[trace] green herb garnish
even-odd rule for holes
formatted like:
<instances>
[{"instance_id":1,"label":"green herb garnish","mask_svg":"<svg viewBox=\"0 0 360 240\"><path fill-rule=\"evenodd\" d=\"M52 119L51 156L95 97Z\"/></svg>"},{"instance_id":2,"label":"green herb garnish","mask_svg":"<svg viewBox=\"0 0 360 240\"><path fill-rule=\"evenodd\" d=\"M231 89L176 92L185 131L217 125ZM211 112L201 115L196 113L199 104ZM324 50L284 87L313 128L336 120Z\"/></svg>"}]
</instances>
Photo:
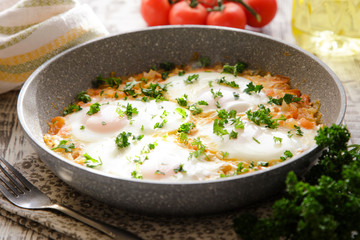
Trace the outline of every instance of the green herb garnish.
<instances>
[{"instance_id":1,"label":"green herb garnish","mask_svg":"<svg viewBox=\"0 0 360 240\"><path fill-rule=\"evenodd\" d=\"M81 101L85 103L86 103L91 101L91 97L88 95L86 91L83 91L77 94L77 100Z\"/></svg>"},{"instance_id":2,"label":"green herb garnish","mask_svg":"<svg viewBox=\"0 0 360 240\"><path fill-rule=\"evenodd\" d=\"M67 108L63 111L63 114L64 116L68 114L82 110L82 109L79 105L73 104L69 104Z\"/></svg>"},{"instance_id":3,"label":"green herb garnish","mask_svg":"<svg viewBox=\"0 0 360 240\"><path fill-rule=\"evenodd\" d=\"M183 165L184 164L180 164L178 168L173 169L174 172L177 173L179 172L186 173L186 170L184 170Z\"/></svg>"},{"instance_id":4,"label":"green herb garnish","mask_svg":"<svg viewBox=\"0 0 360 240\"><path fill-rule=\"evenodd\" d=\"M100 111L100 106L102 106L98 103L93 103L95 104L90 105L90 108L88 112L87 113L88 115L92 115Z\"/></svg>"},{"instance_id":5,"label":"green herb garnish","mask_svg":"<svg viewBox=\"0 0 360 240\"><path fill-rule=\"evenodd\" d=\"M223 66L223 70L222 73L234 74L232 75L236 76L240 73L241 73L246 69L247 65L247 64L240 62L236 63L234 66L228 65L230 64L226 64Z\"/></svg>"},{"instance_id":6,"label":"green herb garnish","mask_svg":"<svg viewBox=\"0 0 360 240\"><path fill-rule=\"evenodd\" d=\"M51 150L62 149L67 153L70 152L72 152L75 147L74 143L66 144L70 141L66 140L61 140L58 145L58 146L51 149Z\"/></svg>"},{"instance_id":7,"label":"green herb garnish","mask_svg":"<svg viewBox=\"0 0 360 240\"><path fill-rule=\"evenodd\" d=\"M195 83L193 82L199 79L199 74L192 74L194 75L189 75L186 80L183 81L187 84L190 84Z\"/></svg>"},{"instance_id":8,"label":"green herb garnish","mask_svg":"<svg viewBox=\"0 0 360 240\"><path fill-rule=\"evenodd\" d=\"M315 139L318 146L324 149L319 158L317 164L310 169L303 179L298 178L294 172L289 172L286 181L286 194L272 205L273 212L272 216L260 218L249 214L241 215L234 220L234 230L245 240L276 239L330 239L339 240L358 239L360 230L360 192L359 188L360 178L360 145L349 145L350 134L345 126L334 125L319 129Z\"/></svg>"},{"instance_id":9,"label":"green herb garnish","mask_svg":"<svg viewBox=\"0 0 360 240\"><path fill-rule=\"evenodd\" d=\"M225 79L225 77L221 77L223 78L216 80L219 85L224 85L234 88L239 88L239 85L233 81L230 82Z\"/></svg>"},{"instance_id":10,"label":"green herb garnish","mask_svg":"<svg viewBox=\"0 0 360 240\"><path fill-rule=\"evenodd\" d=\"M188 103L187 100L188 95L184 94L182 97L178 98L176 98L177 101L180 106L182 106L186 107Z\"/></svg>"},{"instance_id":11,"label":"green herb garnish","mask_svg":"<svg viewBox=\"0 0 360 240\"><path fill-rule=\"evenodd\" d=\"M130 145L129 138L131 135L132 137L132 133L123 131L123 132L118 135L115 140L115 144L116 144L118 148L125 148L129 146Z\"/></svg>"},{"instance_id":12,"label":"green herb garnish","mask_svg":"<svg viewBox=\"0 0 360 240\"><path fill-rule=\"evenodd\" d=\"M86 153L83 155L85 158L85 162L84 162L87 167L94 168L102 165L102 162L100 158L99 159L95 159L90 156Z\"/></svg>"},{"instance_id":13,"label":"green herb garnish","mask_svg":"<svg viewBox=\"0 0 360 240\"><path fill-rule=\"evenodd\" d=\"M245 91L244 92L250 95L254 92L255 93L260 93L260 92L263 88L263 86L261 85L254 85L253 82L249 82L251 83L247 84L247 88L243 90Z\"/></svg>"}]
</instances>

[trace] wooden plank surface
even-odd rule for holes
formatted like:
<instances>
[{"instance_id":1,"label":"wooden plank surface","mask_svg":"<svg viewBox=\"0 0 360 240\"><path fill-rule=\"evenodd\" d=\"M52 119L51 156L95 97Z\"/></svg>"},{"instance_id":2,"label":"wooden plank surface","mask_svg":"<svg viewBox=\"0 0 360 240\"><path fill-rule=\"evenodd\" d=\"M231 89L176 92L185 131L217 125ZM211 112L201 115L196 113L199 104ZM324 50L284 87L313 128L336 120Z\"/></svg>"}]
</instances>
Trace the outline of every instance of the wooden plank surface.
<instances>
[{"instance_id":1,"label":"wooden plank surface","mask_svg":"<svg viewBox=\"0 0 360 240\"><path fill-rule=\"evenodd\" d=\"M0 154L12 162L23 159L23 157L33 153L34 151L26 139L17 119L16 106L18 91L11 91L0 96ZM360 55L343 59L323 59L336 73L344 84L347 93L348 105L345 121L353 136L352 139L353 143L360 143L360 129L359 125L360 113L360 108L358 104L360 100ZM140 0L84 0L80 1L90 5L111 33L123 32L144 27L145 23L141 18L139 11L139 6ZM294 44L295 43L291 33L290 20L291 22L291 0L278 0L279 9L276 17L271 24L260 30L261 32ZM30 229L21 225L21 220L13 221L9 215L9 219L0 215L0 239L44 239L43 237Z\"/></svg>"}]
</instances>

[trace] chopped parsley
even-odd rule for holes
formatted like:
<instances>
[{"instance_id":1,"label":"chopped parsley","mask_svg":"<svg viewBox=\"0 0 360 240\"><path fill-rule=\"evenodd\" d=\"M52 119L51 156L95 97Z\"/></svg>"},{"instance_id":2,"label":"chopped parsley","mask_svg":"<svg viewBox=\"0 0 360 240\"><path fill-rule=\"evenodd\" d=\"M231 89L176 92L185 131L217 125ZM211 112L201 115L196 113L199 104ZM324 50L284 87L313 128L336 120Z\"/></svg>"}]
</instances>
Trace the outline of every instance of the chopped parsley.
<instances>
[{"instance_id":1,"label":"chopped parsley","mask_svg":"<svg viewBox=\"0 0 360 240\"><path fill-rule=\"evenodd\" d=\"M192 74L194 75L189 75L186 80L183 81L187 84L190 84L195 83L193 82L199 79L199 74Z\"/></svg>"},{"instance_id":2,"label":"chopped parsley","mask_svg":"<svg viewBox=\"0 0 360 240\"><path fill-rule=\"evenodd\" d=\"M182 76L185 75L185 71L183 70L182 70L178 72L178 76Z\"/></svg>"},{"instance_id":3,"label":"chopped parsley","mask_svg":"<svg viewBox=\"0 0 360 240\"><path fill-rule=\"evenodd\" d=\"M243 162L239 162L237 166L236 174L238 175L244 173L248 172L250 170L244 166Z\"/></svg>"},{"instance_id":4,"label":"chopped parsley","mask_svg":"<svg viewBox=\"0 0 360 240\"><path fill-rule=\"evenodd\" d=\"M112 77L106 78L105 78L100 75L101 76L96 77L96 80L92 82L93 86L96 88L97 88L104 83L108 85L112 88L118 88L121 83L122 85L122 81L121 78Z\"/></svg>"},{"instance_id":5,"label":"chopped parsley","mask_svg":"<svg viewBox=\"0 0 360 240\"><path fill-rule=\"evenodd\" d=\"M234 100L238 100L240 96L240 94L235 92L233 92Z\"/></svg>"},{"instance_id":6,"label":"chopped parsley","mask_svg":"<svg viewBox=\"0 0 360 240\"><path fill-rule=\"evenodd\" d=\"M282 156L279 158L283 161L284 161L289 158L293 157L293 153L292 155L291 151L287 150L284 152L284 156Z\"/></svg>"},{"instance_id":7,"label":"chopped parsley","mask_svg":"<svg viewBox=\"0 0 360 240\"><path fill-rule=\"evenodd\" d=\"M131 171L131 176L136 179L143 179L143 177L141 173L136 170L135 169L132 173Z\"/></svg>"},{"instance_id":8,"label":"chopped parsley","mask_svg":"<svg viewBox=\"0 0 360 240\"><path fill-rule=\"evenodd\" d=\"M62 149L67 153L70 152L72 152L75 147L74 143L66 144L70 141L66 140L61 140L58 145L58 146L51 149L51 150Z\"/></svg>"},{"instance_id":9,"label":"chopped parsley","mask_svg":"<svg viewBox=\"0 0 360 240\"><path fill-rule=\"evenodd\" d=\"M271 105L271 103L276 105L281 106L283 101L283 98L278 98L280 99L274 98L271 96L269 96L269 100L268 103L270 103Z\"/></svg>"},{"instance_id":10,"label":"chopped parsley","mask_svg":"<svg viewBox=\"0 0 360 240\"><path fill-rule=\"evenodd\" d=\"M197 106L196 102L195 104L190 105L188 108L188 110L189 110L191 111L193 115L195 115L199 114L203 112L203 109Z\"/></svg>"},{"instance_id":11,"label":"chopped parsley","mask_svg":"<svg viewBox=\"0 0 360 240\"><path fill-rule=\"evenodd\" d=\"M84 130L85 128L84 124L83 126L82 124L80 127L80 130Z\"/></svg>"},{"instance_id":12,"label":"chopped parsley","mask_svg":"<svg viewBox=\"0 0 360 240\"><path fill-rule=\"evenodd\" d=\"M178 98L176 98L177 102L180 106L182 106L186 107L188 103L187 100L188 95L184 94L182 97Z\"/></svg>"},{"instance_id":13,"label":"chopped parsley","mask_svg":"<svg viewBox=\"0 0 360 240\"><path fill-rule=\"evenodd\" d=\"M174 110L182 116L182 118L186 118L187 116L186 110L182 108L177 108Z\"/></svg>"},{"instance_id":14,"label":"chopped parsley","mask_svg":"<svg viewBox=\"0 0 360 240\"><path fill-rule=\"evenodd\" d=\"M257 164L257 166L266 167L270 166L269 165L269 162L267 162L259 161Z\"/></svg>"},{"instance_id":15,"label":"chopped parsley","mask_svg":"<svg viewBox=\"0 0 360 240\"><path fill-rule=\"evenodd\" d=\"M161 175L165 175L165 173L159 170L157 170L156 169L155 174Z\"/></svg>"},{"instance_id":16,"label":"chopped parsley","mask_svg":"<svg viewBox=\"0 0 360 240\"><path fill-rule=\"evenodd\" d=\"M213 133L219 136L221 136L229 134L229 133L225 128L224 123L225 125L225 121L217 119L215 119L213 125Z\"/></svg>"},{"instance_id":17,"label":"chopped parsley","mask_svg":"<svg viewBox=\"0 0 360 240\"><path fill-rule=\"evenodd\" d=\"M167 122L167 120L165 119L163 119L162 122L159 122L155 123L154 128L154 129L158 128L162 128Z\"/></svg>"},{"instance_id":18,"label":"chopped parsley","mask_svg":"<svg viewBox=\"0 0 360 240\"><path fill-rule=\"evenodd\" d=\"M161 97L163 97L163 92L168 90L166 89L167 85L162 85L158 83L150 83L150 84L149 88L141 88L141 92L146 96L157 99Z\"/></svg>"},{"instance_id":19,"label":"chopped parsley","mask_svg":"<svg viewBox=\"0 0 360 240\"><path fill-rule=\"evenodd\" d=\"M248 119L258 125L263 124L267 125L266 126L266 127L274 129L277 128L279 124L277 122L280 120L286 120L286 119L283 115L281 118L277 119L273 119L273 117L270 113L270 109L265 107L263 104L260 104L258 110L251 112L253 111L249 110L246 112Z\"/></svg>"},{"instance_id":20,"label":"chopped parsley","mask_svg":"<svg viewBox=\"0 0 360 240\"><path fill-rule=\"evenodd\" d=\"M199 100L197 103L199 104L197 105L203 105L207 106L209 104L207 102L203 100Z\"/></svg>"},{"instance_id":21,"label":"chopped parsley","mask_svg":"<svg viewBox=\"0 0 360 240\"><path fill-rule=\"evenodd\" d=\"M219 90L216 92L215 93L213 89L210 90L210 91L213 96L214 99L218 98L223 97L223 95L221 91Z\"/></svg>"},{"instance_id":22,"label":"chopped parsley","mask_svg":"<svg viewBox=\"0 0 360 240\"><path fill-rule=\"evenodd\" d=\"M119 108L121 107L117 107L116 109L116 113L121 117L125 116L124 115L124 112Z\"/></svg>"},{"instance_id":23,"label":"chopped parsley","mask_svg":"<svg viewBox=\"0 0 360 240\"><path fill-rule=\"evenodd\" d=\"M236 139L238 135L238 132L236 132L232 130L229 135L229 139L232 139L230 138Z\"/></svg>"},{"instance_id":24,"label":"chopped parsley","mask_svg":"<svg viewBox=\"0 0 360 240\"><path fill-rule=\"evenodd\" d=\"M232 75L236 76L240 73L241 73L246 69L247 65L246 63L239 62L237 63L233 66L229 65L230 64L226 64L223 66L223 70L222 73L234 74Z\"/></svg>"},{"instance_id":25,"label":"chopped parsley","mask_svg":"<svg viewBox=\"0 0 360 240\"><path fill-rule=\"evenodd\" d=\"M77 94L77 100L81 101L85 103L86 103L91 101L91 97L88 95L86 91L83 91Z\"/></svg>"},{"instance_id":26,"label":"chopped parsley","mask_svg":"<svg viewBox=\"0 0 360 240\"><path fill-rule=\"evenodd\" d=\"M86 153L83 155L85 158L85 162L84 162L87 167L94 168L102 165L102 162L100 156L98 160L93 158Z\"/></svg>"},{"instance_id":27,"label":"chopped parsley","mask_svg":"<svg viewBox=\"0 0 360 240\"><path fill-rule=\"evenodd\" d=\"M220 78L222 79L218 79L216 80L219 85L226 85L233 88L239 88L239 85L233 81L230 82L225 79L225 77Z\"/></svg>"},{"instance_id":28,"label":"chopped parsley","mask_svg":"<svg viewBox=\"0 0 360 240\"><path fill-rule=\"evenodd\" d=\"M95 103L91 105L90 104L90 108L88 112L87 113L88 115L92 115L100 111L100 106L101 106L100 104L96 102L97 103Z\"/></svg>"},{"instance_id":29,"label":"chopped parsley","mask_svg":"<svg viewBox=\"0 0 360 240\"><path fill-rule=\"evenodd\" d=\"M288 104L292 102L297 102L302 101L302 98L294 96L295 95L289 94L285 94L283 98L286 103Z\"/></svg>"},{"instance_id":30,"label":"chopped parsley","mask_svg":"<svg viewBox=\"0 0 360 240\"><path fill-rule=\"evenodd\" d=\"M259 92L263 89L263 85L254 85L253 82L249 82L251 83L247 84L247 88L243 90L245 91L244 92L250 95L253 93L251 92L257 93L261 93Z\"/></svg>"},{"instance_id":31,"label":"chopped parsley","mask_svg":"<svg viewBox=\"0 0 360 240\"><path fill-rule=\"evenodd\" d=\"M251 138L257 143L260 144L260 143L255 137Z\"/></svg>"},{"instance_id":32,"label":"chopped parsley","mask_svg":"<svg viewBox=\"0 0 360 240\"><path fill-rule=\"evenodd\" d=\"M193 158L199 158L201 156L205 156L208 160L209 158L206 154L206 148L201 141L201 139L199 137L195 139L194 140L191 144L191 145L196 146L196 150L195 151L190 153L189 158L195 157Z\"/></svg>"},{"instance_id":33,"label":"chopped parsley","mask_svg":"<svg viewBox=\"0 0 360 240\"><path fill-rule=\"evenodd\" d=\"M134 115L138 114L138 112L137 108L134 107L134 109L130 103L127 103L126 109L124 113L125 113L128 118L131 119L133 116Z\"/></svg>"},{"instance_id":34,"label":"chopped parsley","mask_svg":"<svg viewBox=\"0 0 360 240\"><path fill-rule=\"evenodd\" d=\"M176 173L183 172L181 173L186 173L186 170L184 170L183 165L184 164L181 164L176 168L172 170Z\"/></svg>"},{"instance_id":35,"label":"chopped parsley","mask_svg":"<svg viewBox=\"0 0 360 240\"><path fill-rule=\"evenodd\" d=\"M222 157L222 159L224 159L228 157L229 156L229 152L225 152L221 151Z\"/></svg>"},{"instance_id":36,"label":"chopped parsley","mask_svg":"<svg viewBox=\"0 0 360 240\"><path fill-rule=\"evenodd\" d=\"M301 136L303 136L304 133L303 132L299 126L295 125L294 126L296 130L296 135Z\"/></svg>"},{"instance_id":37,"label":"chopped parsley","mask_svg":"<svg viewBox=\"0 0 360 240\"><path fill-rule=\"evenodd\" d=\"M135 90L132 88L137 84L139 83L134 80L130 82L127 82L123 90L124 93L128 96L135 96L136 94L135 95Z\"/></svg>"},{"instance_id":38,"label":"chopped parsley","mask_svg":"<svg viewBox=\"0 0 360 240\"><path fill-rule=\"evenodd\" d=\"M281 144L282 142L282 138L280 137L273 136L273 139L275 143Z\"/></svg>"},{"instance_id":39,"label":"chopped parsley","mask_svg":"<svg viewBox=\"0 0 360 240\"><path fill-rule=\"evenodd\" d=\"M216 101L216 106L217 108L221 108L221 106L219 102L220 101Z\"/></svg>"},{"instance_id":40,"label":"chopped parsley","mask_svg":"<svg viewBox=\"0 0 360 240\"><path fill-rule=\"evenodd\" d=\"M169 76L169 72L167 71L165 71L161 73L161 76L162 80L166 80Z\"/></svg>"},{"instance_id":41,"label":"chopped parsley","mask_svg":"<svg viewBox=\"0 0 360 240\"><path fill-rule=\"evenodd\" d=\"M132 133L123 131L123 132L118 135L115 140L115 144L116 144L118 148L125 148L129 146L130 145L129 138L131 135L132 137Z\"/></svg>"},{"instance_id":42,"label":"chopped parsley","mask_svg":"<svg viewBox=\"0 0 360 240\"><path fill-rule=\"evenodd\" d=\"M178 132L189 133L190 133L191 129L195 128L195 124L193 123L184 123L181 125L180 126L178 130Z\"/></svg>"},{"instance_id":43,"label":"chopped parsley","mask_svg":"<svg viewBox=\"0 0 360 240\"><path fill-rule=\"evenodd\" d=\"M68 114L82 110L82 108L78 105L74 104L70 104L69 103L68 108L64 109L63 114L64 116Z\"/></svg>"},{"instance_id":44,"label":"chopped parsley","mask_svg":"<svg viewBox=\"0 0 360 240\"><path fill-rule=\"evenodd\" d=\"M270 96L269 97L269 102L267 103L273 103L273 104L281 106L284 100L287 104L289 104L293 102L297 102L302 101L302 98L294 96L294 95L286 93L284 96L285 97L280 98L276 99L278 98L274 98Z\"/></svg>"},{"instance_id":45,"label":"chopped parsley","mask_svg":"<svg viewBox=\"0 0 360 240\"><path fill-rule=\"evenodd\" d=\"M219 119L215 119L213 125L213 133L219 136L221 136L229 134L229 139L233 138L237 138L238 132L232 130L230 133L225 129L225 124L229 123L229 120L231 123L229 124L234 125L235 129L244 129L244 124L241 120L240 117L236 119L236 114L238 113L234 110L226 111L225 109L217 110Z\"/></svg>"}]
</instances>

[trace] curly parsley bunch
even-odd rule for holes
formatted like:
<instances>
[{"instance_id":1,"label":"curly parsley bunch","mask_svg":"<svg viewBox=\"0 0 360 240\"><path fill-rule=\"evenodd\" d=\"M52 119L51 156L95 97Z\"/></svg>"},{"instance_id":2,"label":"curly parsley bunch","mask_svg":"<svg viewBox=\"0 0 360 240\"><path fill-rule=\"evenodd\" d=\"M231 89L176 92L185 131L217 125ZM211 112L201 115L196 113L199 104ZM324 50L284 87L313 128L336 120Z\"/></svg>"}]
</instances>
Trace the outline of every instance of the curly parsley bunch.
<instances>
[{"instance_id":1,"label":"curly parsley bunch","mask_svg":"<svg viewBox=\"0 0 360 240\"><path fill-rule=\"evenodd\" d=\"M234 230L244 239L250 239L254 240L261 239L288 239L301 240L318 239L337 240L360 239L360 145L348 145L350 134L345 126L332 125L331 127L325 127L319 130L315 139L317 144L325 149L319 159L318 164L313 167L305 177L304 181L299 180L293 172L290 172L286 180L286 193L284 197L276 201L273 206L273 216L268 218L259 219L253 215L243 215L234 219Z\"/></svg>"}]
</instances>

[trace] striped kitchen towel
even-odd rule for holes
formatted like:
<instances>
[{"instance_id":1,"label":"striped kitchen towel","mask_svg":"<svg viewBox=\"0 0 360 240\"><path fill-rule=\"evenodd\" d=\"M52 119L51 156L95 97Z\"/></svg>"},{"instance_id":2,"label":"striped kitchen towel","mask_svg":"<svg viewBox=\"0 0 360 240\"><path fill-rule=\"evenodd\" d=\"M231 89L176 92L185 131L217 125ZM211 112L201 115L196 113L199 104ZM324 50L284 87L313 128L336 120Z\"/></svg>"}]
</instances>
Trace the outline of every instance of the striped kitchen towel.
<instances>
[{"instance_id":1,"label":"striped kitchen towel","mask_svg":"<svg viewBox=\"0 0 360 240\"><path fill-rule=\"evenodd\" d=\"M43 63L57 54L71 47L89 40L109 34L106 29L88 5L79 3L75 0L0 0L0 94L19 87L29 77L31 73Z\"/></svg>"}]
</instances>

